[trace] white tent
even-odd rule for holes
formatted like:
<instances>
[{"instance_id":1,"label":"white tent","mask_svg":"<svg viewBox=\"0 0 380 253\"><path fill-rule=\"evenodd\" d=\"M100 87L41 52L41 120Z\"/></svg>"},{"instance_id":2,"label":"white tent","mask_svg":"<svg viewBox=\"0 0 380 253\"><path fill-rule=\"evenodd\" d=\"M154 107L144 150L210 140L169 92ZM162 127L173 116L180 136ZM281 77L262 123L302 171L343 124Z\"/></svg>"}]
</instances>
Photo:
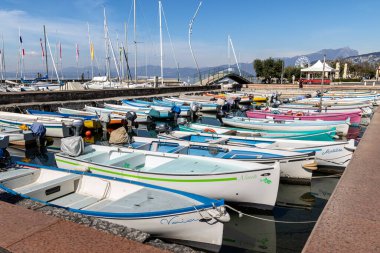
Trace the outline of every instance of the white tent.
<instances>
[{"instance_id":1,"label":"white tent","mask_svg":"<svg viewBox=\"0 0 380 253\"><path fill-rule=\"evenodd\" d=\"M323 64L319 59L315 64L309 67L301 69L301 72L323 72ZM326 63L325 64L324 72L335 72L335 70Z\"/></svg>"}]
</instances>

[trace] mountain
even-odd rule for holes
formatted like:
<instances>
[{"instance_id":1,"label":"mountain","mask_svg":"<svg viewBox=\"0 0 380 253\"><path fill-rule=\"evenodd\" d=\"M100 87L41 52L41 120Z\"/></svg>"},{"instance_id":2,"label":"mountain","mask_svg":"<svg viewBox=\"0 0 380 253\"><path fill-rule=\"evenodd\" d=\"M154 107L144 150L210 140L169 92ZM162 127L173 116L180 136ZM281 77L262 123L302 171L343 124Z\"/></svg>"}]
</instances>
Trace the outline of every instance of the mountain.
<instances>
[{"instance_id":1,"label":"mountain","mask_svg":"<svg viewBox=\"0 0 380 253\"><path fill-rule=\"evenodd\" d=\"M341 59L354 56L358 56L359 54L357 50L352 49L348 47L343 47L345 48L331 49L324 49L314 53L303 55L307 57L310 61L312 63L318 60L322 60L325 53L326 55L326 60L332 60ZM283 58L285 61L285 66L294 66L296 61L301 55L298 55L298 56Z\"/></svg>"},{"instance_id":2,"label":"mountain","mask_svg":"<svg viewBox=\"0 0 380 253\"><path fill-rule=\"evenodd\" d=\"M371 53L354 56L351 56L344 59L347 60L353 63L364 63L366 62L372 64L379 64L380 62L380 52L375 52Z\"/></svg>"}]
</instances>

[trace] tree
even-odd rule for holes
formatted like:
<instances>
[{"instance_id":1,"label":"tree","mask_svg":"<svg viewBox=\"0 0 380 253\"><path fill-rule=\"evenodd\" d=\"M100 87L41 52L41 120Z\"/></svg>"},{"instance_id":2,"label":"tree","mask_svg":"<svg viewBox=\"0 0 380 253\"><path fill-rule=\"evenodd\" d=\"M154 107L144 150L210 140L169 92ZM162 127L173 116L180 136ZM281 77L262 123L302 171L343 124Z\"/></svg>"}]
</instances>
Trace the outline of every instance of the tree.
<instances>
[{"instance_id":1,"label":"tree","mask_svg":"<svg viewBox=\"0 0 380 253\"><path fill-rule=\"evenodd\" d=\"M300 77L301 73L301 68L299 67L291 66L287 66L289 67L285 67L284 72L284 78L285 78L290 82L292 82L292 76L294 75L297 80Z\"/></svg>"},{"instance_id":2,"label":"tree","mask_svg":"<svg viewBox=\"0 0 380 253\"><path fill-rule=\"evenodd\" d=\"M276 60L272 58L270 58L263 60L263 61L259 59L254 60L253 64L256 74L257 77L260 77L265 79L267 83L271 83L271 79L274 78L280 78L281 76L283 61L279 59Z\"/></svg>"}]
</instances>

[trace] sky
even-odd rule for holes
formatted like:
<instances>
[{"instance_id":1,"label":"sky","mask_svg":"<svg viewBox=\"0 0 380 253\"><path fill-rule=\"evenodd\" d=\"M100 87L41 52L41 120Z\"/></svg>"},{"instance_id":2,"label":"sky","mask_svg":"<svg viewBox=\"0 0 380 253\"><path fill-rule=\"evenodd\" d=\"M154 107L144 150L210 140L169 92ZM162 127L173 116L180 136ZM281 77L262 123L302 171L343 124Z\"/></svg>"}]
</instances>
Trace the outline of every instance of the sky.
<instances>
[{"instance_id":1,"label":"sky","mask_svg":"<svg viewBox=\"0 0 380 253\"><path fill-rule=\"evenodd\" d=\"M204 0L194 23L191 39L195 57L201 67L210 67L228 63L227 35L231 36L238 61L248 63L257 58L280 57L289 57L311 53L327 48L335 48L348 47L358 50L360 54L379 51L380 34L378 30L380 21L377 17L380 6L380 0L323 0L315 1L293 0ZM62 67L76 67L76 43L79 48L78 67L90 66L90 54L87 27L88 22L98 65L103 68L105 60L103 18L103 8L106 9L110 37L116 51L117 39L120 43L125 41L124 23L127 23L127 45L131 61L129 65L134 66L133 29L133 0L0 0L0 36L3 34L7 71L15 71L19 52L19 28L23 41L25 70L43 70L40 43L40 38L43 38L43 25L46 25L49 43L53 55L57 56L57 43L62 42ZM163 7L169 33L167 32L165 20L163 23L164 67L174 67L176 58L180 67L196 67L189 50L188 33L189 23L199 5L199 0L162 0ZM137 22L136 33L138 65L160 65L160 50L158 4L158 0L137 0Z\"/></svg>"}]
</instances>

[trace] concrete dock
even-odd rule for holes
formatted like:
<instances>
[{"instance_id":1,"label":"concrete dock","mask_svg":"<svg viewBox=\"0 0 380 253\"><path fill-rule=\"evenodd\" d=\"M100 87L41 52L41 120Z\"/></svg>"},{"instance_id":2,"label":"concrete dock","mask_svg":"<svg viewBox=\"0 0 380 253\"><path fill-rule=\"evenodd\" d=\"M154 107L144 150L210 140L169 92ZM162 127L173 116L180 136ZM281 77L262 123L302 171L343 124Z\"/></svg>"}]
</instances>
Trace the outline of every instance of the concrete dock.
<instances>
[{"instance_id":1,"label":"concrete dock","mask_svg":"<svg viewBox=\"0 0 380 253\"><path fill-rule=\"evenodd\" d=\"M322 252L327 253L368 252L380 252L380 203L379 199L380 191L380 154L379 150L380 138L380 110L377 110L371 122L359 144L350 163L343 174L337 186L319 218L302 252L303 253L318 253Z\"/></svg>"},{"instance_id":2,"label":"concrete dock","mask_svg":"<svg viewBox=\"0 0 380 253\"><path fill-rule=\"evenodd\" d=\"M30 210L25 208L0 201L0 252L5 252L9 251L14 253L21 252L53 252L57 253L64 252L91 252L95 253L112 252L145 252L160 253L165 251L154 247L96 230L88 227Z\"/></svg>"}]
</instances>

